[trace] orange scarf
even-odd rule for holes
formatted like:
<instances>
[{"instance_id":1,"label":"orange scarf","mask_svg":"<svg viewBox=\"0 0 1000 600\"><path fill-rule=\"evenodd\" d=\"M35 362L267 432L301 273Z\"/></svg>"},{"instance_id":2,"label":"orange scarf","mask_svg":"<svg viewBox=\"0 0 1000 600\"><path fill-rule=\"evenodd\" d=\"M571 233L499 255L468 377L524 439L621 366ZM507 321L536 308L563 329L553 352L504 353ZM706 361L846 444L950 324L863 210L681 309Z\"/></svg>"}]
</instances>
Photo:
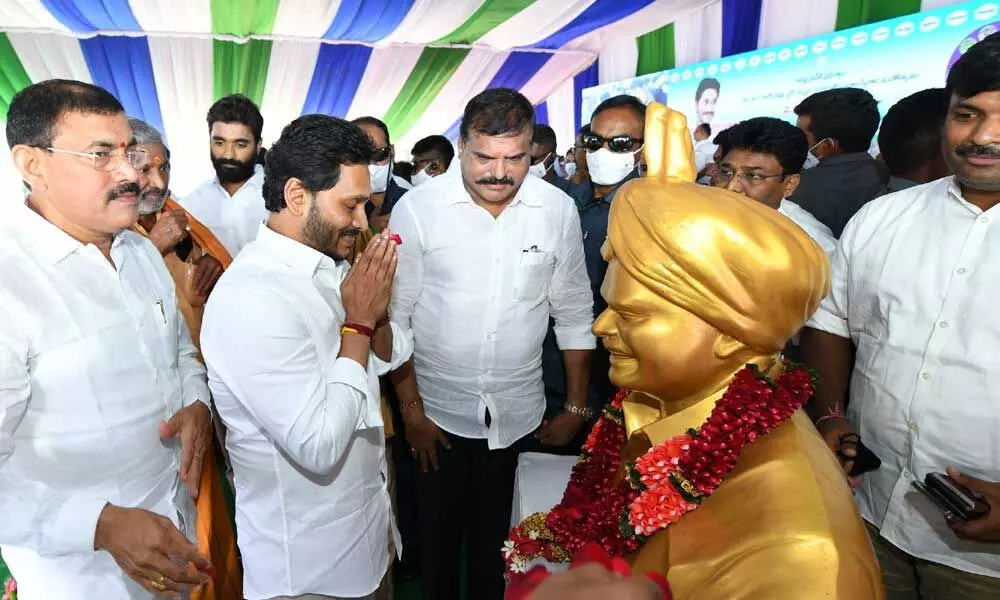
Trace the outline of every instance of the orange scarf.
<instances>
[{"instance_id":1,"label":"orange scarf","mask_svg":"<svg viewBox=\"0 0 1000 600\"><path fill-rule=\"evenodd\" d=\"M209 448L205 453L196 507L197 515L196 527L199 551L210 560L216 571L210 582L191 592L191 600L242 600L242 573L239 561L236 540L231 517L222 488L222 477L216 455L214 434ZM232 257L212 232L189 212L185 210L191 235L195 243L205 252L220 262L225 270L232 262ZM173 210L184 209L176 201L168 197L164 204L163 210Z\"/></svg>"},{"instance_id":2,"label":"orange scarf","mask_svg":"<svg viewBox=\"0 0 1000 600\"><path fill-rule=\"evenodd\" d=\"M202 248L202 250L213 257L220 262L223 268L228 268L232 261L232 258L226 249L212 232L179 204L170 197L165 200L162 210L185 210L191 235L195 243Z\"/></svg>"}]
</instances>

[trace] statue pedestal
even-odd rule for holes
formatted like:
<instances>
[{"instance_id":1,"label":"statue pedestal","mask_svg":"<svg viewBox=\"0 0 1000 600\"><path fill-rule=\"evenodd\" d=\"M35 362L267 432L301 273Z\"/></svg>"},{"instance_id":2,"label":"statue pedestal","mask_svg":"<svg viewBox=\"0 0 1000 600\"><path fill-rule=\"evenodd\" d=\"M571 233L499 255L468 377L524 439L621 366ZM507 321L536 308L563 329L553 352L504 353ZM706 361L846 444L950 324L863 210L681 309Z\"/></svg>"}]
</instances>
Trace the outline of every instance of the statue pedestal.
<instances>
[{"instance_id":1,"label":"statue pedestal","mask_svg":"<svg viewBox=\"0 0 1000 600\"><path fill-rule=\"evenodd\" d=\"M578 460L577 456L559 456L537 453L525 453L520 455L515 480L511 528L515 527L525 518L535 513L550 511L561 499L569 481L572 469ZM529 569L537 564L544 564L550 571L555 572L569 568L566 564L552 565L541 559L536 559L528 564Z\"/></svg>"}]
</instances>

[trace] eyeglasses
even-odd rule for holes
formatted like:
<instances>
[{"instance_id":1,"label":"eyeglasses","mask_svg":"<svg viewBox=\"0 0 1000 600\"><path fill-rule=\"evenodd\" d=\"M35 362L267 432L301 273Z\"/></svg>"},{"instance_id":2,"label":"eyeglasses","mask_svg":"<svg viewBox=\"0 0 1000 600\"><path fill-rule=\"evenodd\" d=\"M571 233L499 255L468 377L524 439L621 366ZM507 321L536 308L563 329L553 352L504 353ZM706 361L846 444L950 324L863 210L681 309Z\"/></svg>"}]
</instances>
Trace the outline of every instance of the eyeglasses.
<instances>
[{"instance_id":1,"label":"eyeglasses","mask_svg":"<svg viewBox=\"0 0 1000 600\"><path fill-rule=\"evenodd\" d=\"M737 172L731 169L725 168L720 168L715 177L716 184L727 185L734 177L745 185L752 186L759 185L770 179L783 178L786 174L766 175L762 175L757 173Z\"/></svg>"},{"instance_id":2,"label":"eyeglasses","mask_svg":"<svg viewBox=\"0 0 1000 600\"><path fill-rule=\"evenodd\" d=\"M375 149L372 155L371 162L372 164L376 163L380 163L388 159L390 155L391 151L391 147L387 145L380 148Z\"/></svg>"},{"instance_id":3,"label":"eyeglasses","mask_svg":"<svg viewBox=\"0 0 1000 600\"><path fill-rule=\"evenodd\" d=\"M612 153L618 153L635 152L643 143L643 138L637 138L627 135L619 135L606 138L593 133L589 133L584 135L582 139L583 145L586 150L590 152L596 152L606 145Z\"/></svg>"},{"instance_id":4,"label":"eyeglasses","mask_svg":"<svg viewBox=\"0 0 1000 600\"><path fill-rule=\"evenodd\" d=\"M140 169L148 163L148 153L144 150L134 149L121 149L109 151L80 152L52 147L48 147L44 150L55 153L60 153L89 158L92 167L98 170L109 172L118 169L126 159L133 169Z\"/></svg>"}]
</instances>

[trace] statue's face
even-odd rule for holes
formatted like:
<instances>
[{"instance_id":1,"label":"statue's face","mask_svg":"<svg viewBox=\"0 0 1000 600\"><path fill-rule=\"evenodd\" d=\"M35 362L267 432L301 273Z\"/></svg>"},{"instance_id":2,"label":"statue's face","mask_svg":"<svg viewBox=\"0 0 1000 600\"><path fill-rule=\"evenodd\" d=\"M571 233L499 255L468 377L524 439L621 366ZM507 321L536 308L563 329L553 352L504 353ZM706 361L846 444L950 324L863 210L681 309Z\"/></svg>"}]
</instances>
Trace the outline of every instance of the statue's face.
<instances>
[{"instance_id":1,"label":"statue's face","mask_svg":"<svg viewBox=\"0 0 1000 600\"><path fill-rule=\"evenodd\" d=\"M698 317L655 294L630 275L616 258L611 260L602 288L602 293L610 307L600 315L594 325L594 333L602 338L611 356L610 378L616 386L646 393L666 403L692 398L707 389L713 389L727 377L728 360L717 357L717 342L723 337L720 332Z\"/></svg>"}]
</instances>

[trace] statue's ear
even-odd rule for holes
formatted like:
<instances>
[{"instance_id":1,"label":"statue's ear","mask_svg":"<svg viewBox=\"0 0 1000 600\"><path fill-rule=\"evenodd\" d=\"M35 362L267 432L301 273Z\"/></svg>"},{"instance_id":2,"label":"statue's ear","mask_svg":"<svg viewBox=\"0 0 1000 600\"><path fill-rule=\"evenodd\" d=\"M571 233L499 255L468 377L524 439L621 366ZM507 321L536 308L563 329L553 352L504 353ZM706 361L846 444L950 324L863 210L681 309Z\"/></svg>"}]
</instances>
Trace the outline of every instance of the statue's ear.
<instances>
[{"instance_id":1,"label":"statue's ear","mask_svg":"<svg viewBox=\"0 0 1000 600\"><path fill-rule=\"evenodd\" d=\"M695 182L697 174L693 149L692 137L683 114L658 103L653 103L647 106L644 136L644 153L648 177L665 177L691 183Z\"/></svg>"},{"instance_id":2,"label":"statue's ear","mask_svg":"<svg viewBox=\"0 0 1000 600\"><path fill-rule=\"evenodd\" d=\"M726 334L720 334L715 343L713 349L716 357L720 359L729 359L747 347L744 343Z\"/></svg>"}]
</instances>

